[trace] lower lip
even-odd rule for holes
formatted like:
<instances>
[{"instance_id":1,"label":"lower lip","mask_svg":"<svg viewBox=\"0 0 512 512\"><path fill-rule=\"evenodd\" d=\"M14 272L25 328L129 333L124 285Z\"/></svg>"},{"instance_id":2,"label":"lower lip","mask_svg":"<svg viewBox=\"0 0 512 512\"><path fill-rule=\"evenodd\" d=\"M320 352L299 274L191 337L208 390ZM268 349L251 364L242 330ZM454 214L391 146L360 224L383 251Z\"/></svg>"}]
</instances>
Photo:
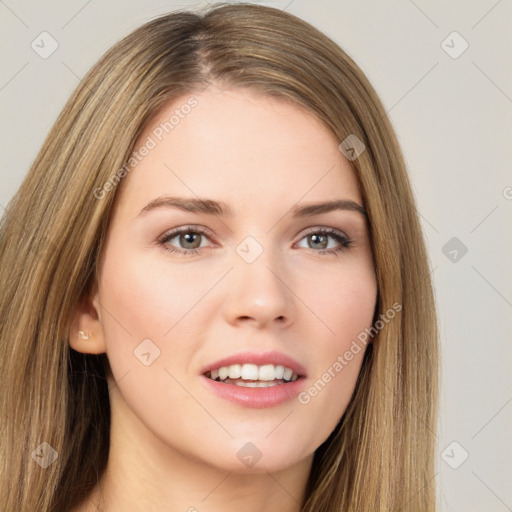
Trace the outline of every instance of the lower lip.
<instances>
[{"instance_id":1,"label":"lower lip","mask_svg":"<svg viewBox=\"0 0 512 512\"><path fill-rule=\"evenodd\" d=\"M227 400L248 408L264 408L276 406L293 399L299 394L304 385L304 378L300 378L293 382L260 388L246 387L215 381L205 376L201 376L206 386L217 395Z\"/></svg>"}]
</instances>

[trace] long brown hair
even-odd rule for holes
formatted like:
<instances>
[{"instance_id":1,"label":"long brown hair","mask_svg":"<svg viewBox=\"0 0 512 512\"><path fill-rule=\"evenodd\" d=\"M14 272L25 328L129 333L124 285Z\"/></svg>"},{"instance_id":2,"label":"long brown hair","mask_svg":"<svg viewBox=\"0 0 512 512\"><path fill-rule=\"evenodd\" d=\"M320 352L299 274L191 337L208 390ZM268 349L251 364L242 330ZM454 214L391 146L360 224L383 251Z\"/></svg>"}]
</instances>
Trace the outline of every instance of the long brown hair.
<instances>
[{"instance_id":1,"label":"long brown hair","mask_svg":"<svg viewBox=\"0 0 512 512\"><path fill-rule=\"evenodd\" d=\"M402 153L386 112L367 78L351 58L330 39L304 21L277 9L249 4L217 5L203 13L173 12L145 24L111 48L86 75L68 101L44 143L27 176L2 217L0 227L0 407L1 455L0 502L4 511L67 511L84 499L100 478L108 460L110 416L109 395L105 375L106 355L80 354L69 347L70 321L79 301L96 284L99 259L117 187L102 188L129 158L139 134L164 104L183 94L202 90L212 82L227 87L249 87L308 109L321 119L341 142L354 135L364 144L364 151L351 162L358 179L368 219L378 287L375 322L395 304L401 305L395 317L380 328L369 345L353 398L335 431L316 451L301 512L365 511L431 511L435 510L434 449L437 408L438 337L435 307L427 254ZM45 467L37 459L52 457L57 459Z\"/></svg>"}]
</instances>

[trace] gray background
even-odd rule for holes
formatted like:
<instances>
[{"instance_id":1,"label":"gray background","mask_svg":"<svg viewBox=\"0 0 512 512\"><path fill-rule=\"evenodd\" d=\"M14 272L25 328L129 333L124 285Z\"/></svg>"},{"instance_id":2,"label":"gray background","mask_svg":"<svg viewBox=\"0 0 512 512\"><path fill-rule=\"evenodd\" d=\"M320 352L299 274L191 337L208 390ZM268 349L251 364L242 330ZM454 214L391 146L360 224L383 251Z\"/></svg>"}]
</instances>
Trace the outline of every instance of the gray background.
<instances>
[{"instance_id":1,"label":"gray background","mask_svg":"<svg viewBox=\"0 0 512 512\"><path fill-rule=\"evenodd\" d=\"M261 3L282 8L307 20L330 36L348 52L365 72L379 94L392 120L405 154L428 245L437 298L442 345L442 397L438 439L436 477L441 511L512 511L512 380L511 376L512 284L510 265L512 250L512 174L510 170L512 147L512 4L508 0L450 1L333 1L279 0ZM62 106L81 78L109 46L146 21L175 8L204 6L206 2L63 0L48 2L0 0L0 35L1 41L0 98L1 119L0 214L16 191ZM51 39L39 35L46 30L59 45L55 52L44 59L30 46L38 44L41 52L51 49Z\"/></svg>"}]
</instances>

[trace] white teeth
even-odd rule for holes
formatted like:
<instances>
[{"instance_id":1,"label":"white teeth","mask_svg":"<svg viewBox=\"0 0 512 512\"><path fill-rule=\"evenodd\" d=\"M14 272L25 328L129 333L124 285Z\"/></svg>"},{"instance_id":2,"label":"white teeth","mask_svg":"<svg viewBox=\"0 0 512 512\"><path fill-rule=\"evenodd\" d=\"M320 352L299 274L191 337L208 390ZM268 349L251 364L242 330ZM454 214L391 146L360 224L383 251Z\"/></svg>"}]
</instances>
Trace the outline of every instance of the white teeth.
<instances>
[{"instance_id":1,"label":"white teeth","mask_svg":"<svg viewBox=\"0 0 512 512\"><path fill-rule=\"evenodd\" d=\"M254 364L235 364L228 366L224 366L210 371L210 378L214 380L220 379L222 382L227 379L236 380L235 384L242 385L250 387L264 387L268 384L276 385L275 381L294 381L298 379L298 374L291 369L280 365L267 364L259 366ZM243 382L240 384L237 379L243 379L243 381L259 381L254 382L255 386L250 382Z\"/></svg>"},{"instance_id":2,"label":"white teeth","mask_svg":"<svg viewBox=\"0 0 512 512\"><path fill-rule=\"evenodd\" d=\"M278 385L278 383L276 382L253 382L249 381L247 382L242 380L238 380L233 383L237 385L237 386L244 387L270 387Z\"/></svg>"},{"instance_id":3,"label":"white teeth","mask_svg":"<svg viewBox=\"0 0 512 512\"><path fill-rule=\"evenodd\" d=\"M241 377L241 374L242 366L238 364L234 364L236 365L231 365L229 368L229 378L232 379L236 379Z\"/></svg>"},{"instance_id":4,"label":"white teeth","mask_svg":"<svg viewBox=\"0 0 512 512\"><path fill-rule=\"evenodd\" d=\"M268 365L264 365L260 367L259 368L259 372L258 376L260 381L271 381L275 379L275 369L274 365L270 364Z\"/></svg>"},{"instance_id":5,"label":"white teeth","mask_svg":"<svg viewBox=\"0 0 512 512\"><path fill-rule=\"evenodd\" d=\"M242 367L241 378L245 380L258 380L259 373L258 368L258 366L254 364L244 364Z\"/></svg>"}]
</instances>

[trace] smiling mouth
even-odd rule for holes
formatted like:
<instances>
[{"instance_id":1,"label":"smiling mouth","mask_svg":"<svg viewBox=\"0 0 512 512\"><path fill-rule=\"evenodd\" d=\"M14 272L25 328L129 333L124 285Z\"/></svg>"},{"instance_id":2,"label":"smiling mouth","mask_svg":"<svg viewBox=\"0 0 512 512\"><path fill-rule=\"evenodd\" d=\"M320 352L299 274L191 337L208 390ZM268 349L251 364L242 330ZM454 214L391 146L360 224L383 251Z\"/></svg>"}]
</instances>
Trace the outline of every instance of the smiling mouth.
<instances>
[{"instance_id":1,"label":"smiling mouth","mask_svg":"<svg viewBox=\"0 0 512 512\"><path fill-rule=\"evenodd\" d=\"M268 387L286 384L297 380L301 377L291 369L285 366L269 364L259 366L254 364L235 364L233 365L220 367L206 372L205 376L210 379L218 382L245 387Z\"/></svg>"}]
</instances>

